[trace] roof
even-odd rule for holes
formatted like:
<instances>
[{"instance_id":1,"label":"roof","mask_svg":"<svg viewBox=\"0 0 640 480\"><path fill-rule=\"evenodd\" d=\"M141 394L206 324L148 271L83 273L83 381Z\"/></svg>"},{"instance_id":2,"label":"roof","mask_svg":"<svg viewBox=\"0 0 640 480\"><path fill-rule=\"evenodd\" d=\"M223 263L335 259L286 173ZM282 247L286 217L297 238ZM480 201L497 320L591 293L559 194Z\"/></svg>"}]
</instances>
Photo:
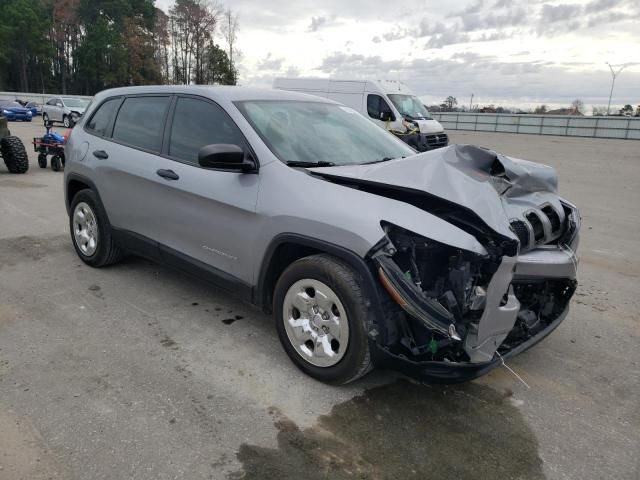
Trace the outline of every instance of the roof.
<instances>
[{"instance_id":1,"label":"roof","mask_svg":"<svg viewBox=\"0 0 640 480\"><path fill-rule=\"evenodd\" d=\"M280 90L237 86L184 85L157 85L155 86L147 86L125 87L111 89L100 92L96 95L96 99L104 98L108 96L163 93L168 94L180 93L205 96L217 100L232 101L255 100L285 100L312 101L330 103L336 103L331 100L325 99L319 97L301 93Z\"/></svg>"}]
</instances>

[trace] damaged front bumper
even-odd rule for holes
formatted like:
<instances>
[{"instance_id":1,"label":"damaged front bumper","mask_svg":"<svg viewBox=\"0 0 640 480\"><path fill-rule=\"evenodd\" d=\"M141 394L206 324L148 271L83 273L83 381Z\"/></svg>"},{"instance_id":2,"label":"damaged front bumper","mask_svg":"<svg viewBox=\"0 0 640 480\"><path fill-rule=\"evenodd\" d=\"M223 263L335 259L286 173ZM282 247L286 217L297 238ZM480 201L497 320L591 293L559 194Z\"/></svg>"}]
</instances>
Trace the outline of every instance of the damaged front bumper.
<instances>
[{"instance_id":1,"label":"damaged front bumper","mask_svg":"<svg viewBox=\"0 0 640 480\"><path fill-rule=\"evenodd\" d=\"M489 361L477 363L467 363L444 361L422 361L414 360L402 354L393 353L388 347L377 344L374 355L374 363L381 368L387 368L399 371L418 380L434 383L459 383L469 381L484 375L493 369L501 365L503 361L521 353L534 346L555 330L562 322L568 313L569 309L568 303L564 310L556 319L535 335L529 338L518 345L495 356Z\"/></svg>"},{"instance_id":2,"label":"damaged front bumper","mask_svg":"<svg viewBox=\"0 0 640 480\"><path fill-rule=\"evenodd\" d=\"M395 321L403 325L398 332L384 335L376 341L376 364L396 369L423 380L442 382L466 381L480 376L499 365L502 361L531 347L552 332L566 318L570 300L576 288L578 234L580 225L579 212L571 205L564 234L559 241L515 256L485 257L460 251L420 237L411 237L410 232L388 234L389 244L380 248L372 256L381 284L402 313L395 312ZM441 279L427 279L431 270L437 270ZM438 266L437 258L449 256L448 260ZM422 270L415 264L426 263ZM429 255L419 250L433 250Z\"/></svg>"}]
</instances>

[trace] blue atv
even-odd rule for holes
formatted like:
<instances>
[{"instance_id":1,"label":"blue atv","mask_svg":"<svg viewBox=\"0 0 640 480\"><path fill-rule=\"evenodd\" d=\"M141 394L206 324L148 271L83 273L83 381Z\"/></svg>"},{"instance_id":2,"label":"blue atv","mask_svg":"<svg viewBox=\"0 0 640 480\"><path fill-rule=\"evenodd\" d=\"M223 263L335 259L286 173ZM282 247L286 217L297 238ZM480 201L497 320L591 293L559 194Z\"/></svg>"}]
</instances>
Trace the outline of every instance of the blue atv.
<instances>
[{"instance_id":1,"label":"blue atv","mask_svg":"<svg viewBox=\"0 0 640 480\"><path fill-rule=\"evenodd\" d=\"M60 171L64 169L65 161L64 146L66 142L66 138L61 134L51 131L54 122L49 120L45 122L46 134L40 138L36 137L33 140L34 149L38 154L38 165L42 168L47 168L47 156L52 154L51 163L51 169L54 171Z\"/></svg>"}]
</instances>

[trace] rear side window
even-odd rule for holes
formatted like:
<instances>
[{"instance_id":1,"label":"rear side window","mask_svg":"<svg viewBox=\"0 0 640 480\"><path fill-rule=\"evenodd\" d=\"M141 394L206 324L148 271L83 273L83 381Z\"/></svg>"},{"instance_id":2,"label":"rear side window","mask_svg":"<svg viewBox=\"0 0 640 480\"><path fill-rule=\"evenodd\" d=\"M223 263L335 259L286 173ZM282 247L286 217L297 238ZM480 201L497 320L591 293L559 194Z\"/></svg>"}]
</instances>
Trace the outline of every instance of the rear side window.
<instances>
[{"instance_id":1,"label":"rear side window","mask_svg":"<svg viewBox=\"0 0 640 480\"><path fill-rule=\"evenodd\" d=\"M137 97L127 98L120 109L116 120L112 137L113 139L145 150L160 151L164 126L165 114L170 102L170 97Z\"/></svg>"},{"instance_id":2,"label":"rear side window","mask_svg":"<svg viewBox=\"0 0 640 480\"><path fill-rule=\"evenodd\" d=\"M370 94L367 98L367 107L368 115L372 118L379 120L381 119L381 112L392 112L389 106L382 96Z\"/></svg>"},{"instance_id":3,"label":"rear side window","mask_svg":"<svg viewBox=\"0 0 640 480\"><path fill-rule=\"evenodd\" d=\"M174 158L196 164L198 163L198 152L205 145L221 143L228 144L234 144L244 148L244 139L239 129L222 108L214 104L202 100L191 98L179 98L176 105L172 125L169 147L169 155Z\"/></svg>"},{"instance_id":4,"label":"rear side window","mask_svg":"<svg viewBox=\"0 0 640 480\"><path fill-rule=\"evenodd\" d=\"M121 100L120 98L108 100L101 105L93 115L85 128L90 132L100 136L107 136L109 127L114 114Z\"/></svg>"},{"instance_id":5,"label":"rear side window","mask_svg":"<svg viewBox=\"0 0 640 480\"><path fill-rule=\"evenodd\" d=\"M50 99L52 100L47 101L47 105L53 106L56 105L56 100L54 99Z\"/></svg>"}]
</instances>

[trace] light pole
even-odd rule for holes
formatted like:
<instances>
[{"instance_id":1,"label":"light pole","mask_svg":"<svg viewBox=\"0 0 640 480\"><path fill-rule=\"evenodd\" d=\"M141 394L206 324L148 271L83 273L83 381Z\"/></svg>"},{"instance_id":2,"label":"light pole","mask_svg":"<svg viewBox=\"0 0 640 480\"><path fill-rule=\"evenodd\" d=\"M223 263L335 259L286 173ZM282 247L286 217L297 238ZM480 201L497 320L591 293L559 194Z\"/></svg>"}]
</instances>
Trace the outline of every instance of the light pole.
<instances>
[{"instance_id":1,"label":"light pole","mask_svg":"<svg viewBox=\"0 0 640 480\"><path fill-rule=\"evenodd\" d=\"M472 92L471 97L469 109L470 113L472 111L472 107L474 95Z\"/></svg>"},{"instance_id":2,"label":"light pole","mask_svg":"<svg viewBox=\"0 0 640 480\"><path fill-rule=\"evenodd\" d=\"M615 72L613 66L608 62L605 63L609 66L612 76L612 83L610 93L607 110L607 115L611 114L610 113L610 108L613 90L614 89L615 81L616 78L622 71L626 66L625 64L621 65L619 69Z\"/></svg>"}]
</instances>

